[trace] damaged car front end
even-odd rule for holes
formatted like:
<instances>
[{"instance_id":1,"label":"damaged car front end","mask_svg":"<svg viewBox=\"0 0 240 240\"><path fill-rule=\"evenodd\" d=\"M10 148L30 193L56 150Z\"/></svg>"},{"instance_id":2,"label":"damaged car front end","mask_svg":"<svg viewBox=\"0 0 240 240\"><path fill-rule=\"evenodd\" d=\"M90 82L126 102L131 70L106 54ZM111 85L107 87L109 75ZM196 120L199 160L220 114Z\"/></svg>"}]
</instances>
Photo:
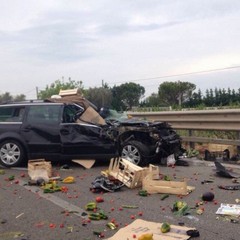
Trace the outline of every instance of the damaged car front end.
<instances>
[{"instance_id":1,"label":"damaged car front end","mask_svg":"<svg viewBox=\"0 0 240 240\"><path fill-rule=\"evenodd\" d=\"M122 157L138 165L145 165L152 162L156 162L166 164L166 160L168 156L173 154L177 158L182 153L181 144L181 139L171 127L168 123L164 122L149 122L144 120L134 119L126 119L121 121L115 120L106 120L107 125L108 123L109 128L108 133L113 133L111 137L117 141L119 152Z\"/></svg>"}]
</instances>

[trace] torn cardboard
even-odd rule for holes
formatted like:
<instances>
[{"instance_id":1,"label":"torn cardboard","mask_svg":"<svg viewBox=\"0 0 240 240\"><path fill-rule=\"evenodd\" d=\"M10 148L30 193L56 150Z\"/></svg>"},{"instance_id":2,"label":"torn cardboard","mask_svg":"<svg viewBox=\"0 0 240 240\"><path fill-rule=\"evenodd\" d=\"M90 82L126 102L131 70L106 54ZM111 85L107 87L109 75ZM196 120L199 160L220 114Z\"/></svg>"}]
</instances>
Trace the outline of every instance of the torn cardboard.
<instances>
[{"instance_id":1,"label":"torn cardboard","mask_svg":"<svg viewBox=\"0 0 240 240\"><path fill-rule=\"evenodd\" d=\"M115 235L110 238L106 239L109 240L119 240L119 239L123 240L127 240L132 239L133 235L136 235L136 239L145 233L153 233L153 239L156 240L185 240L190 239L190 235L189 237L186 232L189 230L195 230L195 228L190 228L183 226L171 225L171 229L170 232L166 233L162 233L161 231L161 227L162 223L160 223L145 221L141 219L136 219L136 220L127 226L123 228L120 229Z\"/></svg>"},{"instance_id":2,"label":"torn cardboard","mask_svg":"<svg viewBox=\"0 0 240 240\"><path fill-rule=\"evenodd\" d=\"M74 162L81 165L82 166L87 169L90 169L94 164L96 160L92 159L94 160L89 159L85 160L74 160L76 159L72 160Z\"/></svg>"}]
</instances>

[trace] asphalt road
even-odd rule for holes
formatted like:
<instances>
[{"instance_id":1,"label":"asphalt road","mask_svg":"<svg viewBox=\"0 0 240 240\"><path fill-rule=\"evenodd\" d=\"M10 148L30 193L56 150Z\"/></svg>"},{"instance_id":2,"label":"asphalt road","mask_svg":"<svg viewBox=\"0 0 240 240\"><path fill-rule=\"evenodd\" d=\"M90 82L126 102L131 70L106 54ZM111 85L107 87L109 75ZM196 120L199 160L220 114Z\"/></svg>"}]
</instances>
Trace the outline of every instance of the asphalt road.
<instances>
[{"instance_id":1,"label":"asphalt road","mask_svg":"<svg viewBox=\"0 0 240 240\"><path fill-rule=\"evenodd\" d=\"M215 167L202 165L198 166L193 165L186 167L175 166L175 168L160 166L160 172L177 181L184 178L188 179L188 185L195 186L195 190L188 195L183 197L175 195L171 195L163 201L161 198L162 194L154 194L144 197L138 195L138 189L130 189L124 186L121 190L113 193L96 194L90 191L91 184L94 179L102 173L100 171L108 169L108 162L98 162L90 169L86 169L75 163L69 164L70 170L60 170L61 164L53 164L53 171L54 175L58 175L62 178L69 176L74 176L76 182L68 185L58 182L59 186L67 186L68 192L43 193L42 189L36 186L32 186L26 185L29 179L26 168L18 169L4 169L5 174L0 175L0 240L10 239L25 240L38 240L42 239L51 240L71 240L98 239L100 238L92 233L96 230L103 232L105 237L103 239L113 236L117 230L112 230L106 227L106 223L114 219L118 226L118 230L138 218L155 222L162 222L166 221L172 224L177 225L181 223L188 227L195 227L200 233L200 237L193 239L220 240L235 240L239 239L240 223L232 223L229 218L217 217L216 212L221 203L235 204L235 199L240 199L240 190L223 190L218 188L219 185L232 185L232 179L224 178L215 175L213 170ZM196 203L201 200L201 195L209 190L215 194L215 198L213 202L206 202L201 206L204 210L202 215L196 214L196 209L192 209L190 215L178 217L174 215L171 209L175 201L180 200L185 201L189 207L195 207ZM109 218L108 220L93 221L88 222L84 207L88 202L93 201L100 194L105 201L97 205L106 212ZM130 209L122 208L122 205L134 205L139 207L136 209ZM236 167L233 171L240 174L240 169ZM205 180L214 180L210 183L201 183ZM8 181L10 176L14 176L14 180Z\"/></svg>"}]
</instances>

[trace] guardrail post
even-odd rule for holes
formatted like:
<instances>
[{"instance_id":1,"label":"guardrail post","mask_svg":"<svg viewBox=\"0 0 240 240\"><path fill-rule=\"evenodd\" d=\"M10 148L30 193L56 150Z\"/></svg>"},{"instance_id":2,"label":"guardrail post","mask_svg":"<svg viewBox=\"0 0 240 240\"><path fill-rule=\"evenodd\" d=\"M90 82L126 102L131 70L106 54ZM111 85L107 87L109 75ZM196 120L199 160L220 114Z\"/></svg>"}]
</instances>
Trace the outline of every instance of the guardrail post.
<instances>
[{"instance_id":1,"label":"guardrail post","mask_svg":"<svg viewBox=\"0 0 240 240\"><path fill-rule=\"evenodd\" d=\"M189 142L190 149L194 149L195 147L195 143L193 142ZM188 132L189 137L193 136L193 130L190 129Z\"/></svg>"},{"instance_id":2,"label":"guardrail post","mask_svg":"<svg viewBox=\"0 0 240 240\"><path fill-rule=\"evenodd\" d=\"M239 154L240 152L240 146L238 144L237 149L237 154ZM240 140L240 131L238 131L238 140Z\"/></svg>"}]
</instances>

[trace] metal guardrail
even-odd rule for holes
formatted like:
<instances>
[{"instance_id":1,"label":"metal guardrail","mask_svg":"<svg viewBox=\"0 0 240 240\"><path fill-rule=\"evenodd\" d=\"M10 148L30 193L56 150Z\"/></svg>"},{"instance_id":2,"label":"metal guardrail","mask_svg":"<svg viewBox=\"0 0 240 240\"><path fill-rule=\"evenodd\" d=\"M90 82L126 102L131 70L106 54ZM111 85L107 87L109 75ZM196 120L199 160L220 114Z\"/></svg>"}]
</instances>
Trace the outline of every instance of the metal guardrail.
<instances>
[{"instance_id":1,"label":"metal guardrail","mask_svg":"<svg viewBox=\"0 0 240 240\"><path fill-rule=\"evenodd\" d=\"M154 121L164 121L169 123L174 129L179 130L189 130L190 136L182 137L183 141L196 142L208 142L222 144L228 144L233 145L240 146L240 140L221 139L209 138L204 138L191 136L191 130L208 130L231 131L235 131L240 132L240 109L229 109L225 110L205 110L183 111L176 111L154 112L128 112L128 115L131 115L132 117L143 118L147 120Z\"/></svg>"}]
</instances>

